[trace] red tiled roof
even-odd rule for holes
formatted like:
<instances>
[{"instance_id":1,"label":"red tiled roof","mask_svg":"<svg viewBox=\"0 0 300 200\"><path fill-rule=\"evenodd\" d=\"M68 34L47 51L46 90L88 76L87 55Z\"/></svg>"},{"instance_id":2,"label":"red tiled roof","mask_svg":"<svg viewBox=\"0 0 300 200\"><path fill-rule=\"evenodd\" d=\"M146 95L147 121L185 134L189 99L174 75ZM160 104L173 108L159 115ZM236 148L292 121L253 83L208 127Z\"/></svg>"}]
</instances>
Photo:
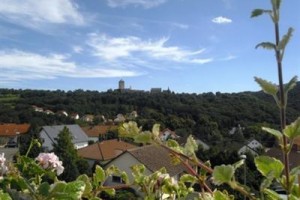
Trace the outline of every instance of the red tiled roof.
<instances>
[{"instance_id":1,"label":"red tiled roof","mask_svg":"<svg viewBox=\"0 0 300 200\"><path fill-rule=\"evenodd\" d=\"M103 125L97 125L99 126L94 126L82 127L82 129L86 134L87 135L89 136L87 137L99 137L97 136L105 134L110 130L117 129L117 126Z\"/></svg>"},{"instance_id":2,"label":"red tiled roof","mask_svg":"<svg viewBox=\"0 0 300 200\"><path fill-rule=\"evenodd\" d=\"M79 156L83 157L84 158L102 161L104 161L112 159L116 157L125 151L132 148L135 148L136 146L126 142L122 141L118 141L117 139L112 139L114 140L105 140L101 142L96 143L80 149L77 151Z\"/></svg>"},{"instance_id":3,"label":"red tiled roof","mask_svg":"<svg viewBox=\"0 0 300 200\"><path fill-rule=\"evenodd\" d=\"M23 134L28 132L30 127L30 125L28 124L17 124L9 123L7 124L0 124L0 136L15 136L19 134Z\"/></svg>"},{"instance_id":4,"label":"red tiled roof","mask_svg":"<svg viewBox=\"0 0 300 200\"><path fill-rule=\"evenodd\" d=\"M136 148L128 150L128 154L129 153L134 157L141 163L147 167L147 168L153 172L162 168L163 167L165 167L170 176L174 176L186 170L183 164L174 165L172 162L169 151L159 146L155 145L147 145L145 146Z\"/></svg>"}]
</instances>

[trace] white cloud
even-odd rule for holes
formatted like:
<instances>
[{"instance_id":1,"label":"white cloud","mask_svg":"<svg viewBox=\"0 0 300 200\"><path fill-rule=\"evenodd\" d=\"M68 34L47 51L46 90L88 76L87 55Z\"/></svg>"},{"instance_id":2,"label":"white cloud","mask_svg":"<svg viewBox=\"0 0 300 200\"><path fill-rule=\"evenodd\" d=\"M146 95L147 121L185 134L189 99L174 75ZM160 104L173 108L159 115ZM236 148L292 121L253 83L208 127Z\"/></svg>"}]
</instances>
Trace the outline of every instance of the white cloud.
<instances>
[{"instance_id":1,"label":"white cloud","mask_svg":"<svg viewBox=\"0 0 300 200\"><path fill-rule=\"evenodd\" d=\"M80 46L74 46L72 47L74 52L77 53L81 53L83 50L84 49Z\"/></svg>"},{"instance_id":2,"label":"white cloud","mask_svg":"<svg viewBox=\"0 0 300 200\"><path fill-rule=\"evenodd\" d=\"M164 3L168 0L107 0L108 6L115 8L116 7L125 7L129 5L140 6L144 7L145 8L151 8L159 5Z\"/></svg>"},{"instance_id":3,"label":"white cloud","mask_svg":"<svg viewBox=\"0 0 300 200\"><path fill-rule=\"evenodd\" d=\"M104 34L94 34L90 34L90 38L87 43L93 50L93 54L105 60L114 61L120 59L136 58L138 57L143 60L149 60L150 62L157 61L166 61L182 63L196 63L201 64L206 63L212 61L212 59L202 59L198 56L206 50L204 49L193 51L181 48L177 46L169 46L166 44L169 38L162 38L154 41L150 40L145 41L138 37L131 36L125 37L111 37Z\"/></svg>"},{"instance_id":4,"label":"white cloud","mask_svg":"<svg viewBox=\"0 0 300 200\"><path fill-rule=\"evenodd\" d=\"M228 18L220 16L218 17L217 17L213 19L212 20L213 23L221 24L225 24L232 23L232 20Z\"/></svg>"},{"instance_id":5,"label":"white cloud","mask_svg":"<svg viewBox=\"0 0 300 200\"><path fill-rule=\"evenodd\" d=\"M172 25L178 28L183 29L188 29L189 27L189 25L185 24L177 23L173 23Z\"/></svg>"},{"instance_id":6,"label":"white cloud","mask_svg":"<svg viewBox=\"0 0 300 200\"><path fill-rule=\"evenodd\" d=\"M37 26L37 24L49 23L54 24L74 24L79 25L84 24L84 20L82 15L78 12L78 6L71 0L21 0L23 1L17 0L0 0L0 16L5 19L14 23L23 25L28 26Z\"/></svg>"},{"instance_id":7,"label":"white cloud","mask_svg":"<svg viewBox=\"0 0 300 200\"><path fill-rule=\"evenodd\" d=\"M137 76L141 74L131 70L110 67L93 67L95 68L79 66L74 62L68 60L70 59L64 55L58 54L44 55L16 50L11 50L9 51L0 51L0 72L1 70L0 78L2 82L11 82L23 80L48 79L53 79L59 77L70 77L87 78L94 77L92 78L101 77L116 77Z\"/></svg>"}]
</instances>

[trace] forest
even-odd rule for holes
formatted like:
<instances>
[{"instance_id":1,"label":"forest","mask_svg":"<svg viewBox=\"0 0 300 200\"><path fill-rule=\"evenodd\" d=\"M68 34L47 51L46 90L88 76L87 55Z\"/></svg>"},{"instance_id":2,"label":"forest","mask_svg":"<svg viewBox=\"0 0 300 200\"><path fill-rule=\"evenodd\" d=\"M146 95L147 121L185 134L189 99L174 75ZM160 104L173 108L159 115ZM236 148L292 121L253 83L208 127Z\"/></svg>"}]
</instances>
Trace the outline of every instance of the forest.
<instances>
[{"instance_id":1,"label":"forest","mask_svg":"<svg viewBox=\"0 0 300 200\"><path fill-rule=\"evenodd\" d=\"M29 123L37 126L63 124L81 123L80 120L75 120L65 116L51 115L43 113L35 112L32 107L33 105L56 112L64 109L67 113L77 113L81 116L88 114L98 116L102 115L109 119L114 119L119 113L125 116L133 111L137 111L138 117L134 120L146 130L150 130L155 123L161 124L161 129L168 128L174 131L179 135L184 137L191 134L211 145L221 144L225 147L230 145L230 149L235 150L235 143L239 149L241 143L254 138L259 141L265 146L272 146L274 143L274 138L267 134L263 134L261 130L262 125L277 128L275 124L279 124L279 118L276 106L272 97L268 96L261 91L255 92L226 93L212 92L199 94L177 93L167 91L159 93L139 92L128 92L112 91L102 92L85 90L66 91L58 90L54 91L40 90L28 90L0 89L0 123ZM300 106L300 86L296 86L289 94L289 103L287 113L287 118L288 124L297 117ZM243 134L228 134L233 127L242 127ZM95 123L101 123L100 120Z\"/></svg>"}]
</instances>

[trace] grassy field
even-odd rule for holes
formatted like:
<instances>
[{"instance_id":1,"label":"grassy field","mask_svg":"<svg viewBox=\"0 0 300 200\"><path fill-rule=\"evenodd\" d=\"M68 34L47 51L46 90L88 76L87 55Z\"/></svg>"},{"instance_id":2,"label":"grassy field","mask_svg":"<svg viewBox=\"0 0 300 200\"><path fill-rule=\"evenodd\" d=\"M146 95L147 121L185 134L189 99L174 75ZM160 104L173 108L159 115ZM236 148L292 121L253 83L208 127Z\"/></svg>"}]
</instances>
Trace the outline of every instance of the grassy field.
<instances>
[{"instance_id":1,"label":"grassy field","mask_svg":"<svg viewBox=\"0 0 300 200\"><path fill-rule=\"evenodd\" d=\"M3 104L9 106L13 106L15 105L15 101L16 102L20 99L19 95L8 94L2 95L0 93L0 104Z\"/></svg>"}]
</instances>

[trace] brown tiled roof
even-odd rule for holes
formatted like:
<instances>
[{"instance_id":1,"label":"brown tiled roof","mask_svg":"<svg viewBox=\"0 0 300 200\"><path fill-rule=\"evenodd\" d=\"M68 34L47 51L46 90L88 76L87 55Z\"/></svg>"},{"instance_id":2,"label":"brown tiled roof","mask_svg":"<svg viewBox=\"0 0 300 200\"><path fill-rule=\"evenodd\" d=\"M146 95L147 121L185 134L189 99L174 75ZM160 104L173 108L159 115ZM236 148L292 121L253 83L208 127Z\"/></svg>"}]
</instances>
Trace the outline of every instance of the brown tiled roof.
<instances>
[{"instance_id":1,"label":"brown tiled roof","mask_svg":"<svg viewBox=\"0 0 300 200\"><path fill-rule=\"evenodd\" d=\"M289 154L289 161L290 167L291 169L295 167L300 166L300 152L295 150L296 149L292 149ZM267 151L265 155L276 158L277 159L281 160L282 163L283 161L283 157L282 150L278 147L274 147Z\"/></svg>"},{"instance_id":2,"label":"brown tiled roof","mask_svg":"<svg viewBox=\"0 0 300 200\"><path fill-rule=\"evenodd\" d=\"M105 140L101 142L96 143L80 149L78 151L78 155L84 158L102 161L104 161L112 159L116 157L125 151L132 148L135 148L136 146L126 142L122 141L118 141L117 139L112 139L114 140Z\"/></svg>"},{"instance_id":3,"label":"brown tiled roof","mask_svg":"<svg viewBox=\"0 0 300 200\"><path fill-rule=\"evenodd\" d=\"M140 162L146 166L149 170L153 172L165 167L170 176L173 176L185 171L185 167L181 164L177 165L173 165L171 161L170 153L165 149L159 146L155 145L148 145L146 146L145 146L128 150L128 152Z\"/></svg>"},{"instance_id":4,"label":"brown tiled roof","mask_svg":"<svg viewBox=\"0 0 300 200\"><path fill-rule=\"evenodd\" d=\"M110 130L112 130L117 128L117 126L105 125L97 125L99 126L94 126L82 127L83 131L90 137L99 137L97 136L105 134Z\"/></svg>"},{"instance_id":5,"label":"brown tiled roof","mask_svg":"<svg viewBox=\"0 0 300 200\"><path fill-rule=\"evenodd\" d=\"M28 132L30 127L30 125L28 124L17 124L9 123L7 124L0 124L0 136L15 136L19 134L23 134Z\"/></svg>"}]
</instances>

